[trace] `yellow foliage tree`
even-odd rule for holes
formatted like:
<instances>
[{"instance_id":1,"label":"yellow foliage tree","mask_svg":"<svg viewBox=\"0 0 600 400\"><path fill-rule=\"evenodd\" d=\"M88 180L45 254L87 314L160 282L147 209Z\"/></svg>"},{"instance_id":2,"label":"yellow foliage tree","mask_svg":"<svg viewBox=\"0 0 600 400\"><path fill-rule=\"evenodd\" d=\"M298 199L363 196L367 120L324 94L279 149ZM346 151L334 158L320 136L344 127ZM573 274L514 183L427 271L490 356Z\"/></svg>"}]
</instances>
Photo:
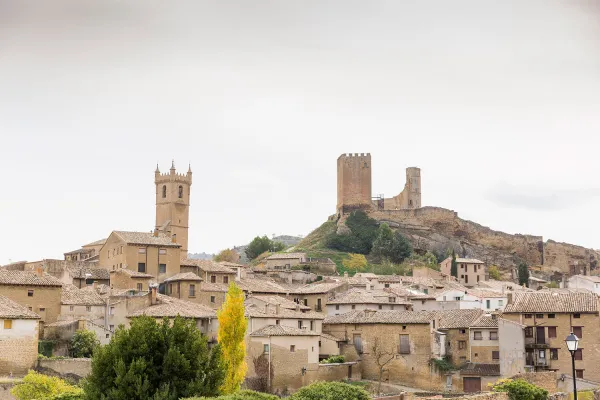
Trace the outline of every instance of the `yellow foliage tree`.
<instances>
[{"instance_id":1,"label":"yellow foliage tree","mask_svg":"<svg viewBox=\"0 0 600 400\"><path fill-rule=\"evenodd\" d=\"M488 268L489 277L495 280L501 280L501 278L499 270L497 266L493 265Z\"/></svg>"},{"instance_id":2,"label":"yellow foliage tree","mask_svg":"<svg viewBox=\"0 0 600 400\"><path fill-rule=\"evenodd\" d=\"M364 255L360 254L349 254L348 258L343 259L342 263L345 268L351 271L362 271L366 268L367 264L367 260Z\"/></svg>"},{"instance_id":3,"label":"yellow foliage tree","mask_svg":"<svg viewBox=\"0 0 600 400\"><path fill-rule=\"evenodd\" d=\"M18 400L26 400L43 399L63 394L70 394L77 395L82 393L82 389L70 385L60 378L43 375L31 370L23 379L22 383L18 384L11 390L11 394Z\"/></svg>"},{"instance_id":4,"label":"yellow foliage tree","mask_svg":"<svg viewBox=\"0 0 600 400\"><path fill-rule=\"evenodd\" d=\"M221 389L224 394L230 394L238 391L245 377L247 366L245 359L246 355L245 335L247 328L247 322L245 316L244 297L244 293L236 284L232 282L229 287L225 301L217 314L219 324L218 339L221 349L224 362L227 368L224 382Z\"/></svg>"},{"instance_id":5,"label":"yellow foliage tree","mask_svg":"<svg viewBox=\"0 0 600 400\"><path fill-rule=\"evenodd\" d=\"M225 249L221 251L214 257L214 261L219 262L227 261L226 262L238 263L240 259L240 255L235 251L232 249Z\"/></svg>"}]
</instances>

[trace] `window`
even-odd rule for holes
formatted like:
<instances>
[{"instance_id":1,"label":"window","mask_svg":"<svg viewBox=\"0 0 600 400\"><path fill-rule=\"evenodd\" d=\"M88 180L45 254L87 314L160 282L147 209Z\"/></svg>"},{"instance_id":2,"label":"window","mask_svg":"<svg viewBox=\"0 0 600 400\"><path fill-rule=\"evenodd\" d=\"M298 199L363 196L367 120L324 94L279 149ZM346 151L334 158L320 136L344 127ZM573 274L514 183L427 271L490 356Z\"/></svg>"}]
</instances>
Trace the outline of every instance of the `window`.
<instances>
[{"instance_id":1,"label":"window","mask_svg":"<svg viewBox=\"0 0 600 400\"><path fill-rule=\"evenodd\" d=\"M402 330L406 330L406 325L403 325L402 328Z\"/></svg>"},{"instance_id":2,"label":"window","mask_svg":"<svg viewBox=\"0 0 600 400\"><path fill-rule=\"evenodd\" d=\"M462 300L462 297L458 296L454 298L457 302L458 301Z\"/></svg>"},{"instance_id":3,"label":"window","mask_svg":"<svg viewBox=\"0 0 600 400\"><path fill-rule=\"evenodd\" d=\"M179 198L183 198L183 186L180 185L178 188L178 196Z\"/></svg>"},{"instance_id":4,"label":"window","mask_svg":"<svg viewBox=\"0 0 600 400\"><path fill-rule=\"evenodd\" d=\"M481 340L483 339L482 334L482 332L480 331L474 331L474 340Z\"/></svg>"},{"instance_id":5,"label":"window","mask_svg":"<svg viewBox=\"0 0 600 400\"><path fill-rule=\"evenodd\" d=\"M28 297L33 297L34 291L35 290L28 290Z\"/></svg>"},{"instance_id":6,"label":"window","mask_svg":"<svg viewBox=\"0 0 600 400\"><path fill-rule=\"evenodd\" d=\"M402 354L410 354L410 346L409 335L404 334L399 336L400 338L399 353Z\"/></svg>"},{"instance_id":7,"label":"window","mask_svg":"<svg viewBox=\"0 0 600 400\"><path fill-rule=\"evenodd\" d=\"M525 337L528 338L533 338L533 327L526 327L525 330Z\"/></svg>"},{"instance_id":8,"label":"window","mask_svg":"<svg viewBox=\"0 0 600 400\"><path fill-rule=\"evenodd\" d=\"M312 319L310 322L310 330L313 331L314 329L314 322Z\"/></svg>"},{"instance_id":9,"label":"window","mask_svg":"<svg viewBox=\"0 0 600 400\"><path fill-rule=\"evenodd\" d=\"M137 283L137 289L138 291L142 291L142 287L143 289L142 283Z\"/></svg>"},{"instance_id":10,"label":"window","mask_svg":"<svg viewBox=\"0 0 600 400\"><path fill-rule=\"evenodd\" d=\"M12 320L8 319L5 319L4 322L4 329L12 329Z\"/></svg>"},{"instance_id":11,"label":"window","mask_svg":"<svg viewBox=\"0 0 600 400\"><path fill-rule=\"evenodd\" d=\"M167 190L167 189L166 185L163 185L162 190L162 198L166 198Z\"/></svg>"},{"instance_id":12,"label":"window","mask_svg":"<svg viewBox=\"0 0 600 400\"><path fill-rule=\"evenodd\" d=\"M91 306L86 306L86 312L91 312Z\"/></svg>"},{"instance_id":13,"label":"window","mask_svg":"<svg viewBox=\"0 0 600 400\"><path fill-rule=\"evenodd\" d=\"M532 314L524 314L524 318L527 319L528 319L532 318Z\"/></svg>"},{"instance_id":14,"label":"window","mask_svg":"<svg viewBox=\"0 0 600 400\"><path fill-rule=\"evenodd\" d=\"M308 306L308 299L305 299L303 300L304 306Z\"/></svg>"},{"instance_id":15,"label":"window","mask_svg":"<svg viewBox=\"0 0 600 400\"><path fill-rule=\"evenodd\" d=\"M581 349L576 350L574 356L575 354L575 360L579 360L579 361L583 360L582 351L584 349L579 348Z\"/></svg>"},{"instance_id":16,"label":"window","mask_svg":"<svg viewBox=\"0 0 600 400\"><path fill-rule=\"evenodd\" d=\"M382 310L382 305L380 305L382 304L378 305L378 309L381 310Z\"/></svg>"},{"instance_id":17,"label":"window","mask_svg":"<svg viewBox=\"0 0 600 400\"><path fill-rule=\"evenodd\" d=\"M138 248L138 253L141 254L145 254L146 252L146 248Z\"/></svg>"},{"instance_id":18,"label":"window","mask_svg":"<svg viewBox=\"0 0 600 400\"><path fill-rule=\"evenodd\" d=\"M68 307L70 308L69 309L70 311L74 311L74 306L72 305Z\"/></svg>"},{"instance_id":19,"label":"window","mask_svg":"<svg viewBox=\"0 0 600 400\"><path fill-rule=\"evenodd\" d=\"M539 351L538 355L540 359L545 359L546 357L546 355L545 350L539 350Z\"/></svg>"},{"instance_id":20,"label":"window","mask_svg":"<svg viewBox=\"0 0 600 400\"><path fill-rule=\"evenodd\" d=\"M486 300L486 308L489 309L491 308L491 300Z\"/></svg>"},{"instance_id":21,"label":"window","mask_svg":"<svg viewBox=\"0 0 600 400\"><path fill-rule=\"evenodd\" d=\"M263 347L263 352L266 354L268 354L270 349L269 348L269 344L264 344Z\"/></svg>"},{"instance_id":22,"label":"window","mask_svg":"<svg viewBox=\"0 0 600 400\"><path fill-rule=\"evenodd\" d=\"M574 327L576 326L572 327L573 332L578 338L582 338L582 327Z\"/></svg>"},{"instance_id":23,"label":"window","mask_svg":"<svg viewBox=\"0 0 600 400\"><path fill-rule=\"evenodd\" d=\"M489 335L490 340L498 340L498 332L496 331L490 331L490 337Z\"/></svg>"},{"instance_id":24,"label":"window","mask_svg":"<svg viewBox=\"0 0 600 400\"><path fill-rule=\"evenodd\" d=\"M466 332L466 330L464 329L460 329L460 334L465 334Z\"/></svg>"},{"instance_id":25,"label":"window","mask_svg":"<svg viewBox=\"0 0 600 400\"><path fill-rule=\"evenodd\" d=\"M114 311L115 307L110 307L109 311L109 315L114 315Z\"/></svg>"},{"instance_id":26,"label":"window","mask_svg":"<svg viewBox=\"0 0 600 400\"><path fill-rule=\"evenodd\" d=\"M555 314L548 314L548 318L553 318L551 319L555 318Z\"/></svg>"},{"instance_id":27,"label":"window","mask_svg":"<svg viewBox=\"0 0 600 400\"><path fill-rule=\"evenodd\" d=\"M536 318L538 319L542 319L544 318L544 314L536 314Z\"/></svg>"},{"instance_id":28,"label":"window","mask_svg":"<svg viewBox=\"0 0 600 400\"><path fill-rule=\"evenodd\" d=\"M146 271L146 264L144 263L138 263L138 272L145 273Z\"/></svg>"},{"instance_id":29,"label":"window","mask_svg":"<svg viewBox=\"0 0 600 400\"><path fill-rule=\"evenodd\" d=\"M190 284L189 287L189 297L195 297L195 284Z\"/></svg>"},{"instance_id":30,"label":"window","mask_svg":"<svg viewBox=\"0 0 600 400\"><path fill-rule=\"evenodd\" d=\"M227 276L223 276L223 283L225 284L229 283L229 277Z\"/></svg>"},{"instance_id":31,"label":"window","mask_svg":"<svg viewBox=\"0 0 600 400\"><path fill-rule=\"evenodd\" d=\"M466 341L458 341L458 348L459 350L466 349Z\"/></svg>"},{"instance_id":32,"label":"window","mask_svg":"<svg viewBox=\"0 0 600 400\"><path fill-rule=\"evenodd\" d=\"M396 298L394 297L389 297L389 302L392 303L396 302Z\"/></svg>"},{"instance_id":33,"label":"window","mask_svg":"<svg viewBox=\"0 0 600 400\"><path fill-rule=\"evenodd\" d=\"M351 309L354 310L355 309L355 305L353 305L355 304L351 305Z\"/></svg>"},{"instance_id":34,"label":"window","mask_svg":"<svg viewBox=\"0 0 600 400\"><path fill-rule=\"evenodd\" d=\"M575 313L574 315L573 313L573 318L580 318L580 314L579 313Z\"/></svg>"},{"instance_id":35,"label":"window","mask_svg":"<svg viewBox=\"0 0 600 400\"><path fill-rule=\"evenodd\" d=\"M492 351L492 360L499 360L499 351Z\"/></svg>"},{"instance_id":36,"label":"window","mask_svg":"<svg viewBox=\"0 0 600 400\"><path fill-rule=\"evenodd\" d=\"M389 288L391 286L389 285L391 284L388 283L384 284L385 289L386 288Z\"/></svg>"},{"instance_id":37,"label":"window","mask_svg":"<svg viewBox=\"0 0 600 400\"><path fill-rule=\"evenodd\" d=\"M290 352L295 352L295 345L290 345Z\"/></svg>"},{"instance_id":38,"label":"window","mask_svg":"<svg viewBox=\"0 0 600 400\"><path fill-rule=\"evenodd\" d=\"M114 325L109 325L109 330L112 332L114 332Z\"/></svg>"},{"instance_id":39,"label":"window","mask_svg":"<svg viewBox=\"0 0 600 400\"><path fill-rule=\"evenodd\" d=\"M166 273L166 264L159 264L159 274L163 274Z\"/></svg>"},{"instance_id":40,"label":"window","mask_svg":"<svg viewBox=\"0 0 600 400\"><path fill-rule=\"evenodd\" d=\"M216 277L215 275L211 275L210 280L211 278L211 283L216 283Z\"/></svg>"},{"instance_id":41,"label":"window","mask_svg":"<svg viewBox=\"0 0 600 400\"><path fill-rule=\"evenodd\" d=\"M280 320L276 320L276 325L280 325Z\"/></svg>"},{"instance_id":42,"label":"window","mask_svg":"<svg viewBox=\"0 0 600 400\"><path fill-rule=\"evenodd\" d=\"M335 308L337 310L339 310L339 305L336 305Z\"/></svg>"},{"instance_id":43,"label":"window","mask_svg":"<svg viewBox=\"0 0 600 400\"><path fill-rule=\"evenodd\" d=\"M558 349L550 349L550 359L553 360L558 360Z\"/></svg>"},{"instance_id":44,"label":"window","mask_svg":"<svg viewBox=\"0 0 600 400\"><path fill-rule=\"evenodd\" d=\"M215 303L215 296L210 296L210 301L211 303Z\"/></svg>"},{"instance_id":45,"label":"window","mask_svg":"<svg viewBox=\"0 0 600 400\"><path fill-rule=\"evenodd\" d=\"M557 336L557 328L555 327L549 326L548 329L548 337L551 338L556 338Z\"/></svg>"},{"instance_id":46,"label":"window","mask_svg":"<svg viewBox=\"0 0 600 400\"><path fill-rule=\"evenodd\" d=\"M107 338L111 337L109 336L111 335L107 333L105 336Z\"/></svg>"},{"instance_id":47,"label":"window","mask_svg":"<svg viewBox=\"0 0 600 400\"><path fill-rule=\"evenodd\" d=\"M576 369L576 378L583 379L584 377L584 370L580 369Z\"/></svg>"},{"instance_id":48,"label":"window","mask_svg":"<svg viewBox=\"0 0 600 400\"><path fill-rule=\"evenodd\" d=\"M498 300L498 306L501 306L499 307L503 306L503 300Z\"/></svg>"},{"instance_id":49,"label":"window","mask_svg":"<svg viewBox=\"0 0 600 400\"><path fill-rule=\"evenodd\" d=\"M298 323L298 328L301 329L302 329L303 325L303 321L301 320L299 320Z\"/></svg>"},{"instance_id":50,"label":"window","mask_svg":"<svg viewBox=\"0 0 600 400\"><path fill-rule=\"evenodd\" d=\"M167 250L165 249L159 249L159 254L161 255L165 255L167 254Z\"/></svg>"},{"instance_id":51,"label":"window","mask_svg":"<svg viewBox=\"0 0 600 400\"><path fill-rule=\"evenodd\" d=\"M423 289L424 294L428 294L428 289Z\"/></svg>"},{"instance_id":52,"label":"window","mask_svg":"<svg viewBox=\"0 0 600 400\"><path fill-rule=\"evenodd\" d=\"M45 307L39 307L39 311L41 312L45 312L46 308L45 310Z\"/></svg>"}]
</instances>

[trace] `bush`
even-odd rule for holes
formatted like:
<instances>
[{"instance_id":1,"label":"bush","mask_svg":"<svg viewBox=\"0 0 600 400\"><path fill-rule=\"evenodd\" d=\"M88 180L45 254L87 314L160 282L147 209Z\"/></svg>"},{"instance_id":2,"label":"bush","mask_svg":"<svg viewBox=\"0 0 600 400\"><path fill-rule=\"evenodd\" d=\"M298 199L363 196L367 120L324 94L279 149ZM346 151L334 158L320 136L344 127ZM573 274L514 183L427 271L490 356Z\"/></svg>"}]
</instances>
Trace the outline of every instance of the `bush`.
<instances>
[{"instance_id":1,"label":"bush","mask_svg":"<svg viewBox=\"0 0 600 400\"><path fill-rule=\"evenodd\" d=\"M367 260L364 255L360 254L349 254L347 259L346 257L342 262L342 264L348 271L352 271L356 272L360 271L364 271L367 265Z\"/></svg>"},{"instance_id":2,"label":"bush","mask_svg":"<svg viewBox=\"0 0 600 400\"><path fill-rule=\"evenodd\" d=\"M232 394L216 397L212 397L190 398L186 400L279 400L279 397L272 395L264 393L254 391L250 390L242 390Z\"/></svg>"},{"instance_id":3,"label":"bush","mask_svg":"<svg viewBox=\"0 0 600 400\"><path fill-rule=\"evenodd\" d=\"M65 393L54 396L49 398L49 400L83 400L85 399L85 395L83 391L78 392L80 393Z\"/></svg>"},{"instance_id":4,"label":"bush","mask_svg":"<svg viewBox=\"0 0 600 400\"><path fill-rule=\"evenodd\" d=\"M255 237L247 247L245 253L249 260L253 260L260 255L266 252L276 252L284 250L286 246L282 243L273 241L265 235L261 237Z\"/></svg>"},{"instance_id":5,"label":"bush","mask_svg":"<svg viewBox=\"0 0 600 400\"><path fill-rule=\"evenodd\" d=\"M300 389L289 398L289 400L369 400L370 397L369 393L360 387L340 382L317 382Z\"/></svg>"},{"instance_id":6,"label":"bush","mask_svg":"<svg viewBox=\"0 0 600 400\"><path fill-rule=\"evenodd\" d=\"M364 211L359 210L351 213L346 220L346 225L350 232L345 235L339 235L335 232L329 235L326 241L326 246L329 248L352 253L364 254L365 255L370 253L376 236L378 228L377 221L369 217Z\"/></svg>"},{"instance_id":7,"label":"bush","mask_svg":"<svg viewBox=\"0 0 600 400\"><path fill-rule=\"evenodd\" d=\"M23 381L11 390L11 394L18 400L30 400L54 398L53 396L70 394L71 395L80 395L83 393L81 389L71 385L59 378L47 376L30 370L27 375L23 378ZM69 399L69 397L64 397L60 399Z\"/></svg>"},{"instance_id":8,"label":"bush","mask_svg":"<svg viewBox=\"0 0 600 400\"><path fill-rule=\"evenodd\" d=\"M499 270L497 266L493 265L488 268L489 277L492 279L497 280L501 280L501 278Z\"/></svg>"},{"instance_id":9,"label":"bush","mask_svg":"<svg viewBox=\"0 0 600 400\"><path fill-rule=\"evenodd\" d=\"M525 381L521 379L514 380L510 379L503 379L495 383L492 389L496 392L507 392L510 400L547 400L548 395L548 391Z\"/></svg>"},{"instance_id":10,"label":"bush","mask_svg":"<svg viewBox=\"0 0 600 400\"><path fill-rule=\"evenodd\" d=\"M343 363L345 362L345 359L343 355L339 355L335 356L332 356L328 358L321 361L322 364L326 364Z\"/></svg>"},{"instance_id":11,"label":"bush","mask_svg":"<svg viewBox=\"0 0 600 400\"><path fill-rule=\"evenodd\" d=\"M71 340L71 353L74 358L90 358L95 350L100 344L95 332L88 330L77 330Z\"/></svg>"}]
</instances>

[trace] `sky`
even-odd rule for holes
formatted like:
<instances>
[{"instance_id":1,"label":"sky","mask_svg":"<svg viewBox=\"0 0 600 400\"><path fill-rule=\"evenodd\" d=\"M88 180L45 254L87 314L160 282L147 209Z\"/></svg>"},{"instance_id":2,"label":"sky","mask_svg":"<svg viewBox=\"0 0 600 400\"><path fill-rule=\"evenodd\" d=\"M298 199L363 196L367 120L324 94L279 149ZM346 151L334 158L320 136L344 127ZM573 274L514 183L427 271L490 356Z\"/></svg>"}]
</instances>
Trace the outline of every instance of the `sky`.
<instances>
[{"instance_id":1,"label":"sky","mask_svg":"<svg viewBox=\"0 0 600 400\"><path fill-rule=\"evenodd\" d=\"M54 258L117 230L150 231L154 226L155 189L153 180L156 163L166 173L173 159L178 170L185 173L190 163L194 174L191 196L189 246L191 252L211 252L248 242L258 234L306 235L336 212L336 158L343 153L372 153L373 195L395 196L404 188L405 167L421 167L423 205L450 208L463 218L509 233L526 233L600 249L598 234L600 97L600 0L439 0L167 1L62 0L58 1L0 0L0 165L4 175L0 192L0 262Z\"/></svg>"}]
</instances>

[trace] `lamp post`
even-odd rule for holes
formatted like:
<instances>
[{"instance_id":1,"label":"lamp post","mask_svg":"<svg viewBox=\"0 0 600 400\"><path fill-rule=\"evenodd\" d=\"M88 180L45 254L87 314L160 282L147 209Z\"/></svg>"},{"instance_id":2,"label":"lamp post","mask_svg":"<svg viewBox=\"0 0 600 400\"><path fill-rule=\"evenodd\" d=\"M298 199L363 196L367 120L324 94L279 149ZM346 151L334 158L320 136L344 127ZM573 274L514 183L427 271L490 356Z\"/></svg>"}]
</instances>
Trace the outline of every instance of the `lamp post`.
<instances>
[{"instance_id":1,"label":"lamp post","mask_svg":"<svg viewBox=\"0 0 600 400\"><path fill-rule=\"evenodd\" d=\"M575 363L575 354L578 348L579 338L572 332L565 340L568 349L571 354L572 359L572 363L573 385L574 395L573 400L577 400L576 378Z\"/></svg>"}]
</instances>

